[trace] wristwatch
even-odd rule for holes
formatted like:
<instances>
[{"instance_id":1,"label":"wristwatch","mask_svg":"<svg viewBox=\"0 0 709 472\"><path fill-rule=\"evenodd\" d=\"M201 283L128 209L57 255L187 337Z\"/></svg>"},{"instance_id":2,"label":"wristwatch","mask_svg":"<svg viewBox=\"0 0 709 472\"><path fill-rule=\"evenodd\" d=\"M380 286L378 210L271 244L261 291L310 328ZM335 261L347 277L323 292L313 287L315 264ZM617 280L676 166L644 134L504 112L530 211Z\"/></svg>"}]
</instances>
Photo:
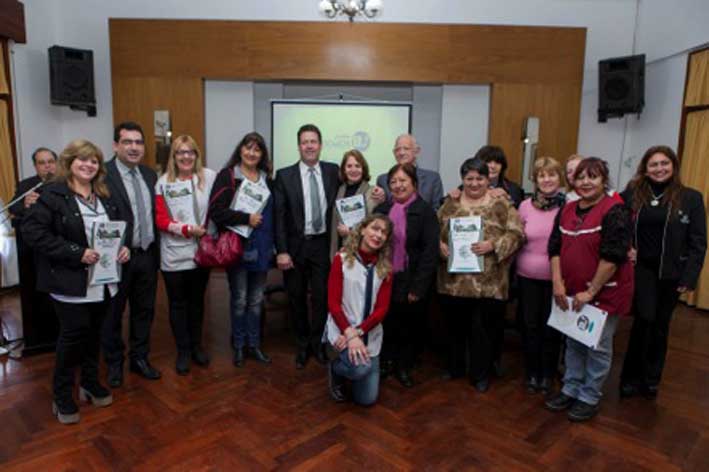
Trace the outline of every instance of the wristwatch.
<instances>
[{"instance_id":1,"label":"wristwatch","mask_svg":"<svg viewBox=\"0 0 709 472\"><path fill-rule=\"evenodd\" d=\"M364 336L364 332L360 327L356 328L357 336L361 338Z\"/></svg>"}]
</instances>

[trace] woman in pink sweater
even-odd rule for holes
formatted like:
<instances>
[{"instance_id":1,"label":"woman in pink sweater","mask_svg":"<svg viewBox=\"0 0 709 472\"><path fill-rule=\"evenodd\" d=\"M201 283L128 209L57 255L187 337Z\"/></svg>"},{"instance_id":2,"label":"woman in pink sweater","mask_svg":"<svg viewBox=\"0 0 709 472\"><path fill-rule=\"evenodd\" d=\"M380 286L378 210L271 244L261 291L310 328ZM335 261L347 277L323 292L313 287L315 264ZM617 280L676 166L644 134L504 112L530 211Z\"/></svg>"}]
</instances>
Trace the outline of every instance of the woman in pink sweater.
<instances>
[{"instance_id":1,"label":"woman in pink sweater","mask_svg":"<svg viewBox=\"0 0 709 472\"><path fill-rule=\"evenodd\" d=\"M549 157L541 157L535 161L533 176L535 187L534 195L522 202L519 208L519 214L524 224L526 242L517 255L517 270L519 289L519 305L524 325L526 385L528 393L545 392L550 392L558 361L560 340L559 332L546 325L551 309L552 291L551 270L547 247L548 240L553 228L555 217L564 203L564 194L560 191L563 183L563 170L558 161Z\"/></svg>"}]
</instances>

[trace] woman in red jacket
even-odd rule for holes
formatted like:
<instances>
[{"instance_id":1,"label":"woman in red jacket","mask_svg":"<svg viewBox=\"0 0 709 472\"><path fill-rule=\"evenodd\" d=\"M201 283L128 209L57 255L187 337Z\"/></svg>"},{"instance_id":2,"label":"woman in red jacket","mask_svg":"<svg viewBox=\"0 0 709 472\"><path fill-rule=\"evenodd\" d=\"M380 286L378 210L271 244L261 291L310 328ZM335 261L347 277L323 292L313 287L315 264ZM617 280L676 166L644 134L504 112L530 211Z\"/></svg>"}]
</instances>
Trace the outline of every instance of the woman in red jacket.
<instances>
[{"instance_id":1,"label":"woman in red jacket","mask_svg":"<svg viewBox=\"0 0 709 472\"><path fill-rule=\"evenodd\" d=\"M388 310L391 296L392 278L391 250L389 242L393 227L391 220L385 215L370 215L351 231L341 252L336 254L332 263L328 283L328 305L329 313L324 336L339 353L338 357L329 364L329 384L331 397L338 402L345 401L344 383L347 378L352 381L352 396L355 403L366 406L374 403L378 397L379 383L379 357L383 335L382 321Z\"/></svg>"},{"instance_id":2,"label":"woman in red jacket","mask_svg":"<svg viewBox=\"0 0 709 472\"><path fill-rule=\"evenodd\" d=\"M547 408L555 412L569 409L568 418L572 421L586 421L597 413L604 383L611 369L613 340L619 316L629 314L633 291L633 268L628 258L632 234L632 224L628 209L607 193L609 175L606 162L598 158L589 157L580 162L574 174L574 187L581 199L564 206L558 214L549 241L548 252L551 258L553 293L555 304L564 311L571 309L579 311L587 302L608 313L598 347L590 348L569 337L566 341L565 370L562 391L546 402ZM572 297L572 302L568 303L567 296Z\"/></svg>"}]
</instances>

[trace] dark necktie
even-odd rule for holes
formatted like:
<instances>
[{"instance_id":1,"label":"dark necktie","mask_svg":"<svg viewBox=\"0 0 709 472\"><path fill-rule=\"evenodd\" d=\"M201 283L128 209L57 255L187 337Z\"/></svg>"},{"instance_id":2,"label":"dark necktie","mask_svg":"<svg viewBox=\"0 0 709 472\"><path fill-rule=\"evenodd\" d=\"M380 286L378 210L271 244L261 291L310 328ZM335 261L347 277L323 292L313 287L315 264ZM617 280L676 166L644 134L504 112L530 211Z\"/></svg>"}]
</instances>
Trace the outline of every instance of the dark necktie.
<instances>
[{"instance_id":1,"label":"dark necktie","mask_svg":"<svg viewBox=\"0 0 709 472\"><path fill-rule=\"evenodd\" d=\"M136 168L130 170L135 194L137 210L138 210L138 215L133 216L137 216L140 244L141 249L146 250L150 244L149 238L147 213L143 196L143 193Z\"/></svg>"},{"instance_id":2,"label":"dark necktie","mask_svg":"<svg viewBox=\"0 0 709 472\"><path fill-rule=\"evenodd\" d=\"M315 169L310 166L309 172L310 202L312 217L313 234L320 234L322 231L322 216L321 205L317 182L315 175Z\"/></svg>"}]
</instances>

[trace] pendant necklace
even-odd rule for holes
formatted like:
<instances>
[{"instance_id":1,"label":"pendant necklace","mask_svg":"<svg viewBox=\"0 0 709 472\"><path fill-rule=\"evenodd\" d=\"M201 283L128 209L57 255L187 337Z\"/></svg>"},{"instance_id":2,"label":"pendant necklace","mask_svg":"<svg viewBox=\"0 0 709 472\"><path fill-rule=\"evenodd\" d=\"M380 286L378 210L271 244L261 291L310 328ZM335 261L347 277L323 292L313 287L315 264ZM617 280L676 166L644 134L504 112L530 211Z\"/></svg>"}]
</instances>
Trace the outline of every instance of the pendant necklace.
<instances>
[{"instance_id":1,"label":"pendant necklace","mask_svg":"<svg viewBox=\"0 0 709 472\"><path fill-rule=\"evenodd\" d=\"M655 195L654 192L651 191L653 196L650 203L651 206L655 207L659 205L660 201L664 194L664 192L660 193L659 195Z\"/></svg>"}]
</instances>

